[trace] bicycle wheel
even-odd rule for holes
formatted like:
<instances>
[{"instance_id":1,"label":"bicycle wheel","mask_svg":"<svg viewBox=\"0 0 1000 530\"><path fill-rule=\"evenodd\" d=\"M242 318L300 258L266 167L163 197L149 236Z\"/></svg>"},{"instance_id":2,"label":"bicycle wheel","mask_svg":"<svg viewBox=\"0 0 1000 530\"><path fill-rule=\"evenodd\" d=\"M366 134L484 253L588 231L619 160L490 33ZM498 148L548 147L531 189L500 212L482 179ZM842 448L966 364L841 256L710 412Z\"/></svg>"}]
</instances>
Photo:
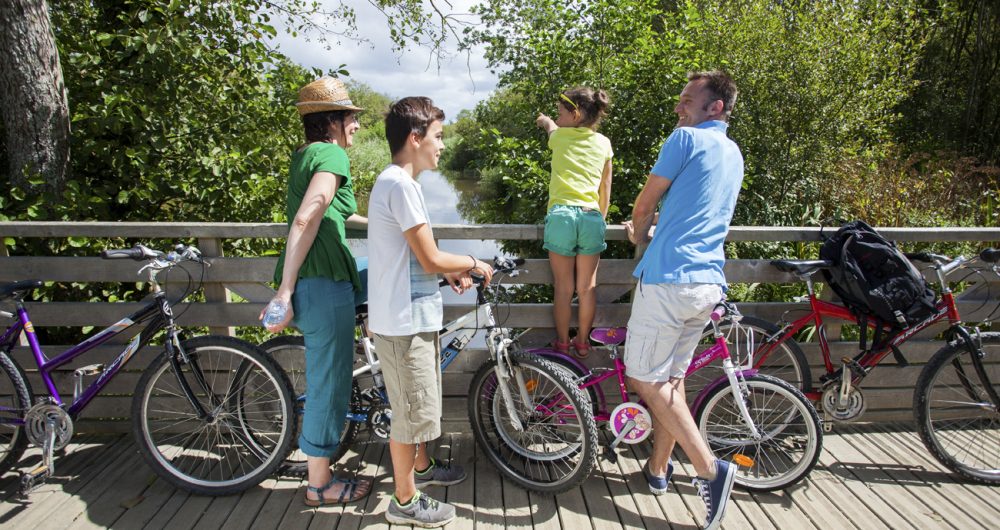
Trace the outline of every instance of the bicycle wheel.
<instances>
[{"instance_id":1,"label":"bicycle wheel","mask_svg":"<svg viewBox=\"0 0 1000 530\"><path fill-rule=\"evenodd\" d=\"M581 368L560 354L552 352L548 350L534 350L530 352L543 358L551 362L559 369L563 369L567 376L579 386L588 381L592 373ZM590 401L595 415L603 404L603 395L597 392L597 385L592 385L583 389L584 394Z\"/></svg>"},{"instance_id":2,"label":"bicycle wheel","mask_svg":"<svg viewBox=\"0 0 1000 530\"><path fill-rule=\"evenodd\" d=\"M735 354L739 366L747 366L752 357L754 366L760 374L772 376L787 382L804 392L812 392L812 379L808 362L799 345L790 338L776 345L765 358L761 360L756 354L780 331L775 325L755 317L743 316L737 326L728 317L720 325L730 351ZM706 385L724 375L721 368L721 364L713 363L685 378L685 388L689 396L697 395ZM714 345L713 328L708 324L699 343L699 352Z\"/></svg>"},{"instance_id":3,"label":"bicycle wheel","mask_svg":"<svg viewBox=\"0 0 1000 530\"><path fill-rule=\"evenodd\" d=\"M786 488L802 479L816 465L822 446L822 431L818 413L801 392L785 381L768 376L757 375L745 378L747 394L744 400L750 417L760 436L755 438L742 416L730 385L721 385L711 390L695 416L699 430L716 457L739 464L736 482L751 491L769 491Z\"/></svg>"},{"instance_id":4,"label":"bicycle wheel","mask_svg":"<svg viewBox=\"0 0 1000 530\"><path fill-rule=\"evenodd\" d=\"M204 336L183 341L182 346L191 362L178 361L179 373L165 353L159 355L144 372L137 386L132 405L133 432L140 452L146 461L158 474L176 487L199 494L222 495L237 493L257 484L277 469L289 452L296 432L291 385L281 368L259 347L232 337ZM203 418L196 411L189 399L195 399L207 413Z\"/></svg>"},{"instance_id":5,"label":"bicycle wheel","mask_svg":"<svg viewBox=\"0 0 1000 530\"><path fill-rule=\"evenodd\" d=\"M305 351L304 338L300 335L284 335L271 338L260 345L284 370L291 382L295 403L294 407L297 428L297 432L301 432L301 424L306 402L305 359ZM278 471L282 476L302 477L307 474L307 457L298 447L296 438L292 443L292 450ZM344 455L353 442L360 428L360 423L345 419L338 447L334 455L330 457L331 464L338 462ZM352 382L352 390L349 411L356 412L363 408L357 381Z\"/></svg>"},{"instance_id":6,"label":"bicycle wheel","mask_svg":"<svg viewBox=\"0 0 1000 530\"><path fill-rule=\"evenodd\" d=\"M0 475L2 475L14 465L20 458L27 446L27 436L24 426L24 417L33 400L30 384L20 366L4 352L0 352Z\"/></svg>"},{"instance_id":7,"label":"bicycle wheel","mask_svg":"<svg viewBox=\"0 0 1000 530\"><path fill-rule=\"evenodd\" d=\"M515 352L510 358L515 371L519 373L525 384L526 402L512 376L510 386L513 409L507 406L495 369L495 361L485 363L474 376L470 389L469 416L477 442L500 472L515 483L529 490L549 494L564 492L578 485L588 477L596 463L597 431L589 400L568 375L565 368L558 367L549 361L523 352ZM521 420L523 429L517 429L512 420L512 414Z\"/></svg>"},{"instance_id":8,"label":"bicycle wheel","mask_svg":"<svg viewBox=\"0 0 1000 530\"><path fill-rule=\"evenodd\" d=\"M935 353L919 376L914 394L914 410L919 433L926 447L945 466L967 479L984 483L1000 483L1000 415L986 388L991 387L995 393L1000 393L1000 332L981 333L983 354L983 374L978 373L963 341L953 342Z\"/></svg>"}]
</instances>

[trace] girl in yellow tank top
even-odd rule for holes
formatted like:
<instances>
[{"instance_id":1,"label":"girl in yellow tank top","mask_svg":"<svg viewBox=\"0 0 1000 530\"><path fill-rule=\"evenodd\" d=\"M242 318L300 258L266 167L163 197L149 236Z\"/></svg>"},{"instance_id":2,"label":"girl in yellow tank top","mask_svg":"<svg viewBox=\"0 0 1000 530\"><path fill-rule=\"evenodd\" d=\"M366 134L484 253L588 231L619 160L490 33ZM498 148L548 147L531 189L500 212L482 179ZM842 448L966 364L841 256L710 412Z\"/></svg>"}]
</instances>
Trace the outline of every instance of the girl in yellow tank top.
<instances>
[{"instance_id":1,"label":"girl in yellow tank top","mask_svg":"<svg viewBox=\"0 0 1000 530\"><path fill-rule=\"evenodd\" d=\"M578 86L559 95L557 118L553 120L544 114L538 116L535 123L549 134L548 144L552 152L552 169L549 190L548 212L545 223L544 248L549 251L549 258L554 280L553 312L557 335L553 345L558 351L567 352L572 348L580 358L589 354L589 336L596 308L596 273L601 253L607 246L604 240L612 177L612 149L610 141L596 130L610 103L605 91ZM571 318L571 303L574 292L578 295L579 314L577 336L571 343L569 335L569 325Z\"/></svg>"}]
</instances>

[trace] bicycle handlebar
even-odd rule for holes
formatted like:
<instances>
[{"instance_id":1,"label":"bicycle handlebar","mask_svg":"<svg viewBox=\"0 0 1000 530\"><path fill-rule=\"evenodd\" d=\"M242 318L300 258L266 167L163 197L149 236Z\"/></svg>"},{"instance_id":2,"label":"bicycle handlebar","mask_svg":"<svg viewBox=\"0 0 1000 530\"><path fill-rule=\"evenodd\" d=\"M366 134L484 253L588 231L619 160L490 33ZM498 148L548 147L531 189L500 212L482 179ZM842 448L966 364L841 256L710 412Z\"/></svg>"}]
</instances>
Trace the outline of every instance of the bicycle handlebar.
<instances>
[{"instance_id":1,"label":"bicycle handlebar","mask_svg":"<svg viewBox=\"0 0 1000 530\"><path fill-rule=\"evenodd\" d=\"M184 261L188 261L203 262L200 251L196 247L179 244L174 249L167 253L151 249L141 244L137 244L129 249L108 249L101 251L100 255L102 259L131 259L137 261L142 261L153 260L165 262L165 264L175 264Z\"/></svg>"},{"instance_id":2,"label":"bicycle handlebar","mask_svg":"<svg viewBox=\"0 0 1000 530\"><path fill-rule=\"evenodd\" d=\"M494 257L493 264L493 274L502 273L509 273L514 271L518 267L524 264L525 260L522 258L514 258ZM482 284L483 277L472 273L473 284L478 285ZM439 282L439 287L444 287L450 284L446 279L440 279Z\"/></svg>"},{"instance_id":3,"label":"bicycle handlebar","mask_svg":"<svg viewBox=\"0 0 1000 530\"><path fill-rule=\"evenodd\" d=\"M135 246L129 249L109 249L101 251L100 255L102 259L131 259L137 261L160 258L166 255L162 252L153 250L140 244L136 244Z\"/></svg>"}]
</instances>

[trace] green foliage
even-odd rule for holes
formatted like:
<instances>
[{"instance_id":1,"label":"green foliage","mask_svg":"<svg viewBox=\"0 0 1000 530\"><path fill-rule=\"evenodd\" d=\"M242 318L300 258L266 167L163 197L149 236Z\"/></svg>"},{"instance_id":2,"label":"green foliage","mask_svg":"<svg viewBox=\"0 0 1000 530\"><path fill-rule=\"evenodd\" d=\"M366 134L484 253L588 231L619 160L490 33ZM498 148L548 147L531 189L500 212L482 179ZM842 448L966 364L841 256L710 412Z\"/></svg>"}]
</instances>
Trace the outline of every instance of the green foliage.
<instances>
[{"instance_id":1,"label":"green foliage","mask_svg":"<svg viewBox=\"0 0 1000 530\"><path fill-rule=\"evenodd\" d=\"M960 157L973 157L979 164L1000 166L1000 99L994 96L1000 91L1000 3L993 0L937 0L925 2L929 10L925 13L931 32L925 53L921 57L915 76L920 82L905 104L901 106L902 120L899 126L899 136L908 140L912 151L934 153L951 152Z\"/></svg>"},{"instance_id":2,"label":"green foliage","mask_svg":"<svg viewBox=\"0 0 1000 530\"><path fill-rule=\"evenodd\" d=\"M294 105L299 88L323 73L302 68L266 45L266 38L275 34L271 19L277 12L293 25L303 23L293 11L310 9L304 0L284 0L279 3L255 0L215 3L192 0L96 0L92 2L53 2L51 14L70 102L72 144L70 177L60 196L34 195L16 187L0 200L0 220L64 220L254 222L283 222L289 153L303 141L301 122ZM389 99L362 84L350 83L351 98L370 111L361 115L362 130L356 137L359 156L350 154L362 197L388 159L380 116ZM7 240L3 241L12 253L38 255L95 255L101 248L129 246L135 241L70 239ZM51 284L38 294L43 299L67 300L132 299L139 295L128 286ZM260 239L227 241L226 254L263 255L276 252L280 242ZM179 241L141 241L154 248L166 248ZM329 75L347 75L343 65Z\"/></svg>"},{"instance_id":3,"label":"green foliage","mask_svg":"<svg viewBox=\"0 0 1000 530\"><path fill-rule=\"evenodd\" d=\"M583 83L610 91L613 109L600 130L613 141L615 157L612 222L624 219L675 119L672 110L689 70L722 67L729 70L742 90L729 134L742 146L748 173L735 220L737 224L796 224L836 208L821 197L827 181L843 160L878 161L896 115L894 108L913 88L912 70L921 48L922 24L915 18L913 2L897 2L890 6L876 0L849 3L801 2L776 4L765 0L737 0L730 2L586 1L524 0L487 2L481 13L486 26L470 38L487 46L486 56L501 73L501 91L475 111L482 131L462 141L479 152L477 157L465 152L455 165L479 169L488 179L518 181L516 192L499 198L529 197L531 182L546 183L518 173L527 162L510 159L531 155L514 145L533 145L543 140L533 121L538 112L552 112L560 89ZM504 210L520 210L517 205L504 204L481 215L496 222L509 219ZM525 217L542 218L544 201L539 200ZM549 155L542 147L536 160L544 170ZM495 137L515 138L505 144Z\"/></svg>"},{"instance_id":4,"label":"green foliage","mask_svg":"<svg viewBox=\"0 0 1000 530\"><path fill-rule=\"evenodd\" d=\"M820 206L827 217L845 212L836 200L829 200L842 165L847 161L864 165L876 163L887 155L886 145L892 142L891 128L898 116L896 108L914 88L913 71L924 41L925 28L913 2L858 1L849 3L817 2L774 3L760 0L736 0L724 3L698 2L705 23L694 28L692 38L705 53L705 63L725 67L739 84L740 92L729 133L740 145L746 160L746 179L734 219L735 224L796 225Z\"/></svg>"}]
</instances>

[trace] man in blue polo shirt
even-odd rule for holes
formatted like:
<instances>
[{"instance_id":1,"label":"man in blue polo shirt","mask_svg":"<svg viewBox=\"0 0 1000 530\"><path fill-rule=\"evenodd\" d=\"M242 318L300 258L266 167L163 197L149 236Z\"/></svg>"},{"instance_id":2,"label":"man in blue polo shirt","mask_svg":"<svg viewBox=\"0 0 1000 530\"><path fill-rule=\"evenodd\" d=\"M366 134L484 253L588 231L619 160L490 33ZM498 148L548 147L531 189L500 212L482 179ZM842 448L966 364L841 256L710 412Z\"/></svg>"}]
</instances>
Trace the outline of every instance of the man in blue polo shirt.
<instances>
[{"instance_id":1,"label":"man in blue polo shirt","mask_svg":"<svg viewBox=\"0 0 1000 530\"><path fill-rule=\"evenodd\" d=\"M636 244L648 243L650 227L656 221L656 229L648 248L633 274L638 280L628 331L625 360L631 387L643 398L654 418L654 450L642 471L653 494L665 494L673 467L669 459L676 442L681 446L699 475L694 481L707 506L706 528L717 528L722 520L735 477L736 466L715 458L701 436L685 402L684 377L711 311L722 298L725 283L723 246L744 174L743 158L737 145L727 137L728 121L738 93L732 78L720 71L690 73L674 112L679 116L677 127L666 140L645 185L635 201L632 220L625 223L630 240ZM653 219L659 204L658 220Z\"/></svg>"}]
</instances>

